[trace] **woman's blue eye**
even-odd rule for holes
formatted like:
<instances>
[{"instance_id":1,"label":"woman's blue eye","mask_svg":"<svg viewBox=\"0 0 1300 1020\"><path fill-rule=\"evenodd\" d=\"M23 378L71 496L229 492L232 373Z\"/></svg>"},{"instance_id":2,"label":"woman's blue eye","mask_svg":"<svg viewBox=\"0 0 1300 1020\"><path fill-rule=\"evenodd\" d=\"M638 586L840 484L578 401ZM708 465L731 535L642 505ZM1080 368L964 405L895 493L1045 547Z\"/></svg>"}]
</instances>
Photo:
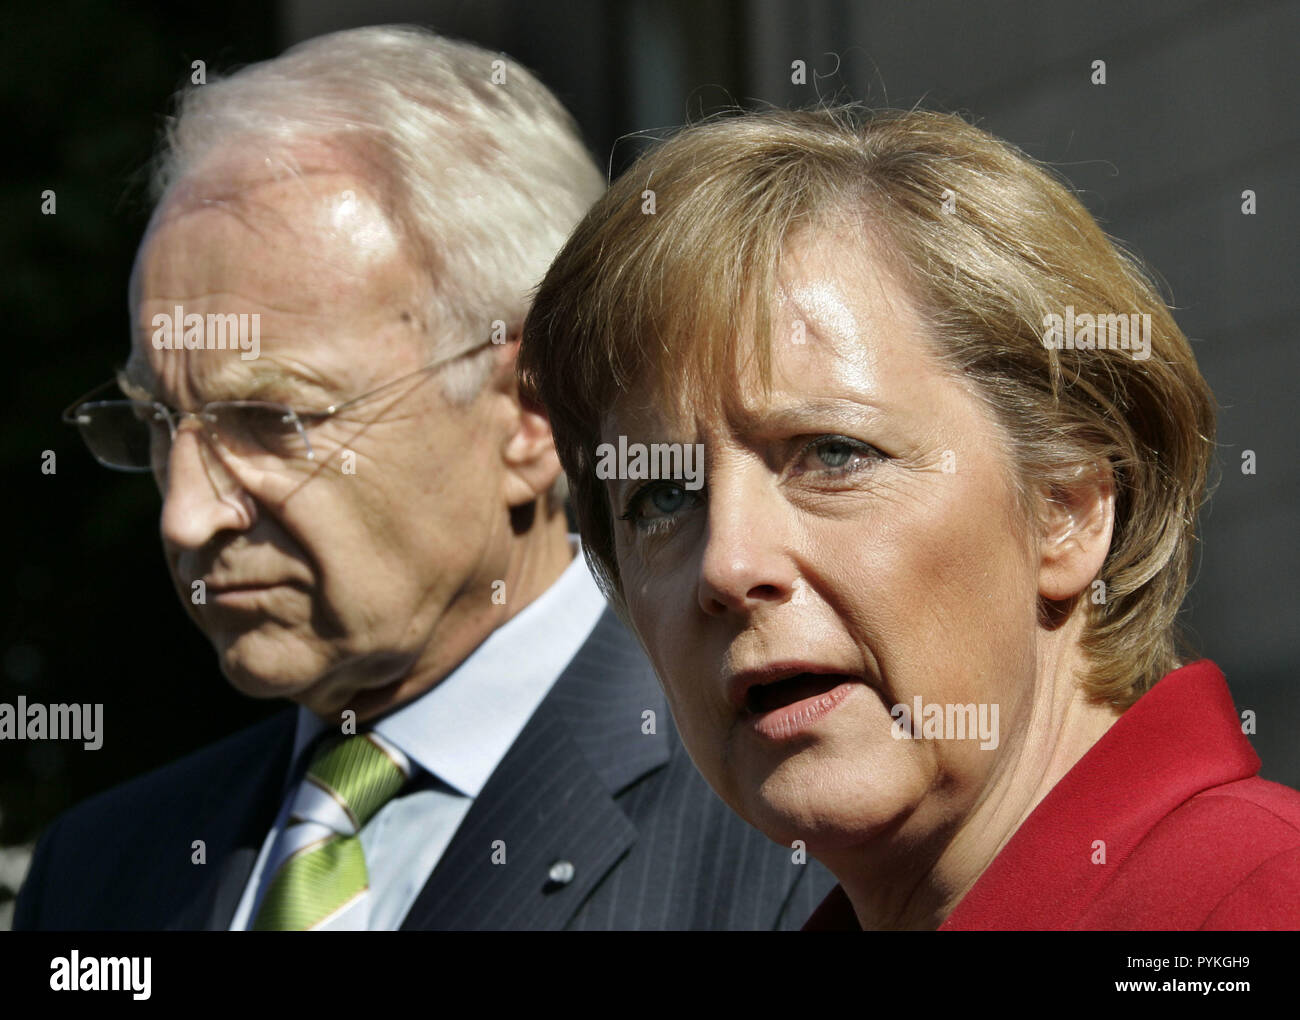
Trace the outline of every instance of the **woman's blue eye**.
<instances>
[{"instance_id":1,"label":"woman's blue eye","mask_svg":"<svg viewBox=\"0 0 1300 1020\"><path fill-rule=\"evenodd\" d=\"M669 514L674 512L681 507L685 500L685 492L675 487L671 488L659 487L649 493L649 500L654 507L662 513Z\"/></svg>"},{"instance_id":2,"label":"woman's blue eye","mask_svg":"<svg viewBox=\"0 0 1300 1020\"><path fill-rule=\"evenodd\" d=\"M846 463L854 451L849 444L841 442L829 442L821 445L818 449L820 458L828 467L841 467Z\"/></svg>"},{"instance_id":3,"label":"woman's blue eye","mask_svg":"<svg viewBox=\"0 0 1300 1020\"><path fill-rule=\"evenodd\" d=\"M823 436L808 444L798 456L795 471L795 475L810 474L838 478L866 469L885 459L885 455L870 445L844 436ZM673 526L681 511L699 503L700 497L672 482L657 481L644 484L629 497L618 519L630 522L641 531L654 532Z\"/></svg>"},{"instance_id":4,"label":"woman's blue eye","mask_svg":"<svg viewBox=\"0 0 1300 1020\"><path fill-rule=\"evenodd\" d=\"M883 458L873 446L841 436L822 437L808 445L799 459L798 473L823 472L832 476L841 476L866 467Z\"/></svg>"},{"instance_id":5,"label":"woman's blue eye","mask_svg":"<svg viewBox=\"0 0 1300 1020\"><path fill-rule=\"evenodd\" d=\"M641 487L628 499L625 511L619 515L620 519L630 521L639 527L652 526L658 521L673 515L696 497L679 486L668 482L655 482Z\"/></svg>"}]
</instances>

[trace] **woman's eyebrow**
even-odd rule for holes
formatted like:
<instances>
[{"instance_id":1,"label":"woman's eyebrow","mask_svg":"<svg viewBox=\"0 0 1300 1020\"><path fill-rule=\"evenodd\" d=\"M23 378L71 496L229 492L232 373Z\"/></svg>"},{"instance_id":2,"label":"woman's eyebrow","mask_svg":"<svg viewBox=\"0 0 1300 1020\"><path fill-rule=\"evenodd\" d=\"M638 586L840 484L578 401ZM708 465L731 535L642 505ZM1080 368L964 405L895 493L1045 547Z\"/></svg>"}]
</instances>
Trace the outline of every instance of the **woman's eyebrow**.
<instances>
[{"instance_id":1,"label":"woman's eyebrow","mask_svg":"<svg viewBox=\"0 0 1300 1020\"><path fill-rule=\"evenodd\" d=\"M878 420L887 412L883 406L858 397L846 398L816 398L784 406L739 410L736 415L736 424L742 433L760 433L778 429L803 428L823 428L830 419L852 424Z\"/></svg>"}]
</instances>

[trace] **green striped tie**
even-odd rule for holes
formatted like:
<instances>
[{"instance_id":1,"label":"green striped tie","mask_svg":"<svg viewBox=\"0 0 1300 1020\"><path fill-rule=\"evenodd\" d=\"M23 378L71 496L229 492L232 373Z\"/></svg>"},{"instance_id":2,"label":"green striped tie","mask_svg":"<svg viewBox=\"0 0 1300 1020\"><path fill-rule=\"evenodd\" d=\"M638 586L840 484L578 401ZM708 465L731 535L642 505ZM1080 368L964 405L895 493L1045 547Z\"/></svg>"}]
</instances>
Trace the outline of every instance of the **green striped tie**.
<instances>
[{"instance_id":1,"label":"green striped tie","mask_svg":"<svg viewBox=\"0 0 1300 1020\"><path fill-rule=\"evenodd\" d=\"M368 893L369 881L359 833L369 820L405 783L410 767L398 750L382 744L367 732L325 744L314 757L296 799L282 839L284 859L269 884L253 924L253 930L310 930L359 907Z\"/></svg>"}]
</instances>

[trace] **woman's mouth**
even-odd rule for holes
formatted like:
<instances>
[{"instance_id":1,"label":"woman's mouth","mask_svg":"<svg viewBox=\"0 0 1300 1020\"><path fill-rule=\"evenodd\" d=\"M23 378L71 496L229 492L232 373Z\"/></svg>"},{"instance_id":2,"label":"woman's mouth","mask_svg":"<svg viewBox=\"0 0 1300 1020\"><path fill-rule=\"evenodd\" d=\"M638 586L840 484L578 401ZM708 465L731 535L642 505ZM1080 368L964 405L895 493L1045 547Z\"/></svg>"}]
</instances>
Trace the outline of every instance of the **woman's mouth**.
<instances>
[{"instance_id":1,"label":"woman's mouth","mask_svg":"<svg viewBox=\"0 0 1300 1020\"><path fill-rule=\"evenodd\" d=\"M765 683L753 684L745 693L743 717L748 727L766 740L785 741L805 733L853 693L854 688L866 685L862 678L844 673L801 672Z\"/></svg>"}]
</instances>

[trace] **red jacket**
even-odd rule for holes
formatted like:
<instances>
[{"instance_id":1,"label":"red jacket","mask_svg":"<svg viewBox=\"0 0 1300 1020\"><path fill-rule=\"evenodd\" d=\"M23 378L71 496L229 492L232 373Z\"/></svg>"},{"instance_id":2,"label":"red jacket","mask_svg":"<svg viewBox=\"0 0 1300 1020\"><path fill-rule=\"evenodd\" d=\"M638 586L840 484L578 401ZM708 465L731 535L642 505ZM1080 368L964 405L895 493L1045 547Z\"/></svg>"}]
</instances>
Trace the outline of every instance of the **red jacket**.
<instances>
[{"instance_id":1,"label":"red jacket","mask_svg":"<svg viewBox=\"0 0 1300 1020\"><path fill-rule=\"evenodd\" d=\"M1223 675L1209 659L1170 672L1128 709L1041 801L938 930L1017 929L1134 929L1151 930L1300 929L1300 792L1256 777L1261 762L1246 738ZM804 930L857 930L858 925L847 897L838 885L804 926ZM1105 863L1094 863L1094 841L1105 843Z\"/></svg>"}]
</instances>

